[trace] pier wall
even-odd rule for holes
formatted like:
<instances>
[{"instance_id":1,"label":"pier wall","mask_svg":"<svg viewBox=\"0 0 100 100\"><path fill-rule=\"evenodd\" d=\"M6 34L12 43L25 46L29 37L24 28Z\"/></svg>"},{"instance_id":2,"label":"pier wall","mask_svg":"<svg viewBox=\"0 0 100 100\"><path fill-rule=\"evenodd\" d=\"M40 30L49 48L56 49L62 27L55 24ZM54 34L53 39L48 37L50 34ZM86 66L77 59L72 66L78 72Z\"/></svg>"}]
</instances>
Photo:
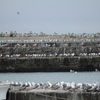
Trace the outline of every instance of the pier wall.
<instances>
[{"instance_id":1,"label":"pier wall","mask_svg":"<svg viewBox=\"0 0 100 100\"><path fill-rule=\"evenodd\" d=\"M65 92L67 91L62 92L58 91L59 92L11 92L10 91L9 96L7 100L100 100L100 92Z\"/></svg>"},{"instance_id":2,"label":"pier wall","mask_svg":"<svg viewBox=\"0 0 100 100\"><path fill-rule=\"evenodd\" d=\"M73 34L65 35L59 35L55 36L49 35L42 36L38 35L34 36L28 35L27 37L24 33L25 36L20 36L21 34L17 36L11 33L10 36L1 36L4 34L1 34L0 39L0 72L55 72L68 71L71 69L77 71L95 71L95 69L100 70L100 38L99 34L97 35L86 35L78 36Z\"/></svg>"},{"instance_id":3,"label":"pier wall","mask_svg":"<svg viewBox=\"0 0 100 100\"><path fill-rule=\"evenodd\" d=\"M100 70L100 57L80 57L82 58L78 57L49 57L47 58L1 58L0 61L0 72L67 72L71 70L80 71L95 71L96 68L99 72Z\"/></svg>"},{"instance_id":4,"label":"pier wall","mask_svg":"<svg viewBox=\"0 0 100 100\"><path fill-rule=\"evenodd\" d=\"M25 54L31 54L29 55L36 54L45 54L46 56L50 56L50 54L53 54L54 57L55 55L54 56L55 52L57 54L56 56L59 56L61 54L69 54L67 53L72 54L73 52L75 57L76 56L80 55L80 53L86 53L86 55L90 55L91 53L95 53L97 56L99 52L100 54L100 43L99 41L83 42L75 42L71 41L73 42L65 41L67 42L29 42L31 43L27 42L4 42L2 43L1 41L0 46L0 56L2 53L2 57L9 57L7 56L8 54L10 58L11 57L15 55L13 54L20 54L20 57L25 57Z\"/></svg>"}]
</instances>

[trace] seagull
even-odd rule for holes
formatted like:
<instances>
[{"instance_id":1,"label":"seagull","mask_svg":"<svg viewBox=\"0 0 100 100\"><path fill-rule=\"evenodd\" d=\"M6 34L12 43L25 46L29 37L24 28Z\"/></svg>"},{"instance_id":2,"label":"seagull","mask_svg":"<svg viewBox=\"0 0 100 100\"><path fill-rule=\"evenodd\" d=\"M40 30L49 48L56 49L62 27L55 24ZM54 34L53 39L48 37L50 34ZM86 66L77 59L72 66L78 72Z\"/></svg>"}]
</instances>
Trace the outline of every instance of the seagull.
<instances>
[{"instance_id":1,"label":"seagull","mask_svg":"<svg viewBox=\"0 0 100 100\"><path fill-rule=\"evenodd\" d=\"M18 11L17 14L20 14Z\"/></svg>"}]
</instances>

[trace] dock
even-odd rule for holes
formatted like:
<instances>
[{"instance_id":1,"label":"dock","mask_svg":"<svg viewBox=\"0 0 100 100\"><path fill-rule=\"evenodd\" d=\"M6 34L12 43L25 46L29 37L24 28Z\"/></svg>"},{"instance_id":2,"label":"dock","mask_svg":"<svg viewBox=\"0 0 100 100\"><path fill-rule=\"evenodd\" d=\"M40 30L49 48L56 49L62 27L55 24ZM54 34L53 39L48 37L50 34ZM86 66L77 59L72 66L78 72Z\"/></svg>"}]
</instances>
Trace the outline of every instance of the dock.
<instances>
[{"instance_id":1,"label":"dock","mask_svg":"<svg viewBox=\"0 0 100 100\"><path fill-rule=\"evenodd\" d=\"M59 90L49 90L37 89L33 89L35 90L25 91L15 91L9 92L9 96L8 100L100 100L100 92L79 92L81 91L74 92Z\"/></svg>"}]
</instances>

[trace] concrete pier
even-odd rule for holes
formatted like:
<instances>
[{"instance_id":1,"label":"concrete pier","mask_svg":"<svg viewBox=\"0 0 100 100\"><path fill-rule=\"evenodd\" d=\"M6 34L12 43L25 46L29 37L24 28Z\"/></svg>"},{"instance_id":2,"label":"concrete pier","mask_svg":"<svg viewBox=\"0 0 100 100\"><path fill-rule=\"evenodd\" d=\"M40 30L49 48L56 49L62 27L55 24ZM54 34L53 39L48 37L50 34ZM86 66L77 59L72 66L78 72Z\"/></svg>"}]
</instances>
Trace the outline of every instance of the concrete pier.
<instances>
[{"instance_id":1,"label":"concrete pier","mask_svg":"<svg viewBox=\"0 0 100 100\"><path fill-rule=\"evenodd\" d=\"M77 57L52 57L50 58L24 58L26 59L22 58L24 59L20 58L8 58L4 59L6 58L1 58L0 61L0 72L69 72L70 70L71 69L79 72L80 71L95 71L96 68L99 72L100 70L100 57L92 57L94 58L88 57L81 57L83 58L79 57L81 58Z\"/></svg>"},{"instance_id":2,"label":"concrete pier","mask_svg":"<svg viewBox=\"0 0 100 100\"><path fill-rule=\"evenodd\" d=\"M70 34L69 33L67 34L59 35L55 34L51 35L47 35L43 33L37 34L30 33L26 34L19 34L15 32L11 32L10 34L6 34L2 33L0 35L0 72L60 72L69 71L70 69L78 71L96 71L94 70L100 71L100 33L93 34L91 35L84 33L81 35L75 35L74 33Z\"/></svg>"},{"instance_id":3,"label":"concrete pier","mask_svg":"<svg viewBox=\"0 0 100 100\"><path fill-rule=\"evenodd\" d=\"M34 89L36 90L26 91L15 91L9 92L9 96L8 100L100 100L100 92L79 92L81 91L74 92L59 90L45 90L41 89L43 90L39 89Z\"/></svg>"}]
</instances>

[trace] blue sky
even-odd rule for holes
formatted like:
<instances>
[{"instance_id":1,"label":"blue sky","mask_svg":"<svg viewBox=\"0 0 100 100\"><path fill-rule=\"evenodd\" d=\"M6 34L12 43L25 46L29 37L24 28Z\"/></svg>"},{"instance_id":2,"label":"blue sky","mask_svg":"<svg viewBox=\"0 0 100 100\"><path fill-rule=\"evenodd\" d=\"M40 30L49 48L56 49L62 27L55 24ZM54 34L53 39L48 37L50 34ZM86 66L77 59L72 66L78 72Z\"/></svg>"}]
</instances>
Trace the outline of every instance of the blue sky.
<instances>
[{"instance_id":1,"label":"blue sky","mask_svg":"<svg viewBox=\"0 0 100 100\"><path fill-rule=\"evenodd\" d=\"M55 32L60 33L58 34L73 33L95 33L100 32L100 0L0 0L0 32L5 32L16 31L19 33L27 33L31 31L34 33L40 33L41 31L48 34L52 34ZM16 13L19 12L19 14Z\"/></svg>"}]
</instances>

